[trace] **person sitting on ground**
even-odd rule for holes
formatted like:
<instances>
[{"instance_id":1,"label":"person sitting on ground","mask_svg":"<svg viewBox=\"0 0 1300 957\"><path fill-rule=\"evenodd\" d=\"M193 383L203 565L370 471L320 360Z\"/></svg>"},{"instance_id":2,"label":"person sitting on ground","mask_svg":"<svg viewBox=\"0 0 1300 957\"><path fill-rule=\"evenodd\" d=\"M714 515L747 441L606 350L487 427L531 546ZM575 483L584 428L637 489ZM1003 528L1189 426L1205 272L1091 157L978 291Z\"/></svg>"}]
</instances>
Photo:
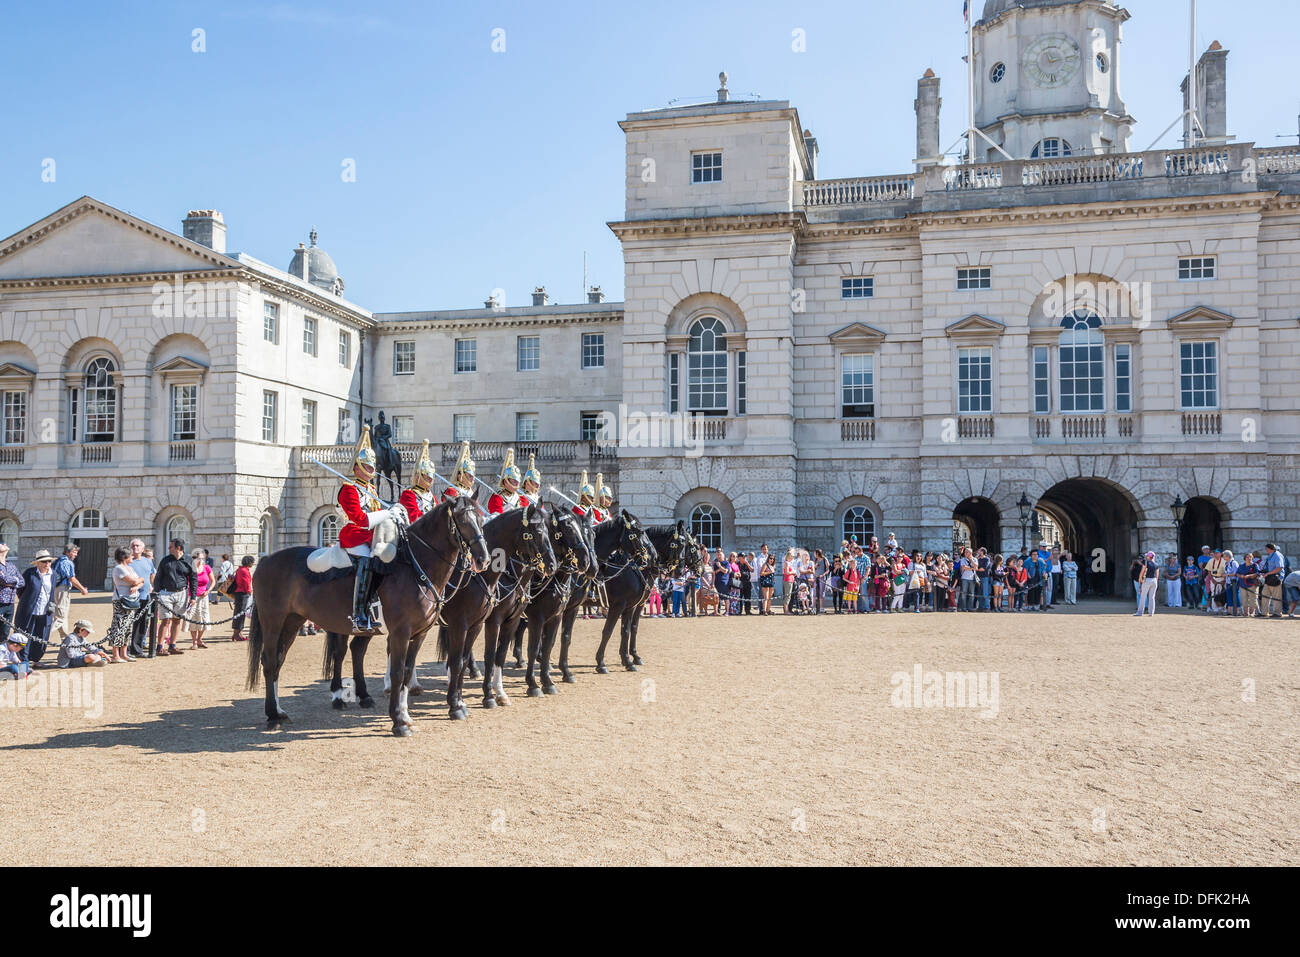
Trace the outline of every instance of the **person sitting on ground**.
<instances>
[{"instance_id":1,"label":"person sitting on ground","mask_svg":"<svg viewBox=\"0 0 1300 957\"><path fill-rule=\"evenodd\" d=\"M24 643L16 634L12 634L6 638L3 646L0 650L0 680L15 680L27 677L28 673L28 664L24 655Z\"/></svg>"},{"instance_id":2,"label":"person sitting on ground","mask_svg":"<svg viewBox=\"0 0 1300 957\"><path fill-rule=\"evenodd\" d=\"M97 646L89 643L88 639L93 630L93 624L84 618L74 623L72 632L65 636L59 648L57 662L59 668L73 668L89 666L102 666L108 664L110 660Z\"/></svg>"}]
</instances>

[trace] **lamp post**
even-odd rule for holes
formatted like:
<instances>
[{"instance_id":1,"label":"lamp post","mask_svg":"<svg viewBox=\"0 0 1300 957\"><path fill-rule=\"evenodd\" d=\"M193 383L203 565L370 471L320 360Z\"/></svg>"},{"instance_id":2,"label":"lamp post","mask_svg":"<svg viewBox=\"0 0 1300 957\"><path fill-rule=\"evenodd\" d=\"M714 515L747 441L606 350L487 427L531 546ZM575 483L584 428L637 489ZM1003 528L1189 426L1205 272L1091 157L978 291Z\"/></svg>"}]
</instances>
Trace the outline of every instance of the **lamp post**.
<instances>
[{"instance_id":1,"label":"lamp post","mask_svg":"<svg viewBox=\"0 0 1300 957\"><path fill-rule=\"evenodd\" d=\"M1182 550L1181 532L1186 510L1186 505L1181 498L1181 495L1177 495L1171 506L1171 510L1173 514L1174 524L1177 531L1177 538L1176 551L1181 552Z\"/></svg>"},{"instance_id":2,"label":"lamp post","mask_svg":"<svg viewBox=\"0 0 1300 957\"><path fill-rule=\"evenodd\" d=\"M1017 504L1019 511L1019 519L1022 530L1022 552L1027 549L1027 542L1026 537L1029 519L1029 515L1032 505L1024 491L1022 489L1022 494Z\"/></svg>"}]
</instances>

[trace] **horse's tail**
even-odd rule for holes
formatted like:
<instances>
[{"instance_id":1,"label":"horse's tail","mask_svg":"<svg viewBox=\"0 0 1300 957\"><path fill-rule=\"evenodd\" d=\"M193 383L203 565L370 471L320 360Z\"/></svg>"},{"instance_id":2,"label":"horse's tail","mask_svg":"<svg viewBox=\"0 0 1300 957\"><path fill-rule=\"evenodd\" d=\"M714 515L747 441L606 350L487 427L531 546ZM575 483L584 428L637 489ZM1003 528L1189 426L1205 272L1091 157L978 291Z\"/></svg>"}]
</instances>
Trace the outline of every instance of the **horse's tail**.
<instances>
[{"instance_id":1,"label":"horse's tail","mask_svg":"<svg viewBox=\"0 0 1300 957\"><path fill-rule=\"evenodd\" d=\"M323 677L333 678L333 669L336 661L341 661L347 650L347 636L327 632L324 647L322 670Z\"/></svg>"},{"instance_id":2,"label":"horse's tail","mask_svg":"<svg viewBox=\"0 0 1300 957\"><path fill-rule=\"evenodd\" d=\"M250 627L248 665L246 686L249 691L257 687L261 662L263 643L262 629L260 623L260 615L254 610Z\"/></svg>"},{"instance_id":3,"label":"horse's tail","mask_svg":"<svg viewBox=\"0 0 1300 957\"><path fill-rule=\"evenodd\" d=\"M437 647L438 660L447 661L448 654L447 643L448 628L445 626L439 626L438 630Z\"/></svg>"}]
</instances>

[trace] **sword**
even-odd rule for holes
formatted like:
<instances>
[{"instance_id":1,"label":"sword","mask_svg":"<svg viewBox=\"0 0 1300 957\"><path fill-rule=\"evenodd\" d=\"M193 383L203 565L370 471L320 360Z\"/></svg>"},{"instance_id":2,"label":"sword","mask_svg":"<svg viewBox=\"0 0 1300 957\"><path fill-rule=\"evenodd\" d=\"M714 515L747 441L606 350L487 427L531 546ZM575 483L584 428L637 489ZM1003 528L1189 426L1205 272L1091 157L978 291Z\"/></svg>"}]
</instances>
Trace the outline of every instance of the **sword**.
<instances>
[{"instance_id":1,"label":"sword","mask_svg":"<svg viewBox=\"0 0 1300 957\"><path fill-rule=\"evenodd\" d=\"M578 503L568 496L566 495L553 485L549 485L549 490L558 495L573 506L578 507Z\"/></svg>"},{"instance_id":2,"label":"sword","mask_svg":"<svg viewBox=\"0 0 1300 957\"><path fill-rule=\"evenodd\" d=\"M304 455L305 460L322 468L347 482L351 482L355 479L349 478L342 473L323 463L314 457L309 455ZM374 497L387 508L392 508L394 503L387 502L378 496L377 489Z\"/></svg>"},{"instance_id":3,"label":"sword","mask_svg":"<svg viewBox=\"0 0 1300 957\"><path fill-rule=\"evenodd\" d=\"M447 487L458 487L453 483L435 471L433 474L434 478L441 482L445 483ZM486 517L488 514L485 509L474 501L469 495L463 496L476 507L481 515Z\"/></svg>"}]
</instances>

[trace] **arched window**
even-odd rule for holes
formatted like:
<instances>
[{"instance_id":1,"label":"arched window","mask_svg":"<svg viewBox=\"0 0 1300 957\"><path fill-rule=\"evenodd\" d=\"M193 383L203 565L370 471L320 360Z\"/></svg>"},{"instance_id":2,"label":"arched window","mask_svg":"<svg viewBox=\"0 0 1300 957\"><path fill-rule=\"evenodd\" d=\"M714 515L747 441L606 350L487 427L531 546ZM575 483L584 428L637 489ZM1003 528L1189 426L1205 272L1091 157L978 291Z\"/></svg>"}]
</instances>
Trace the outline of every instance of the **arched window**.
<instances>
[{"instance_id":1,"label":"arched window","mask_svg":"<svg viewBox=\"0 0 1300 957\"><path fill-rule=\"evenodd\" d=\"M710 549L716 549L722 547L722 517L717 508L708 504L699 504L694 507L690 514L690 528L692 534L700 544Z\"/></svg>"},{"instance_id":2,"label":"arched window","mask_svg":"<svg viewBox=\"0 0 1300 957\"><path fill-rule=\"evenodd\" d=\"M12 556L18 554L20 527L16 519L4 516L0 521L0 543L8 544Z\"/></svg>"},{"instance_id":3,"label":"arched window","mask_svg":"<svg viewBox=\"0 0 1300 957\"><path fill-rule=\"evenodd\" d=\"M318 525L318 544L322 547L330 547L338 542L340 523L337 513L329 512L320 518Z\"/></svg>"},{"instance_id":4,"label":"arched window","mask_svg":"<svg viewBox=\"0 0 1300 957\"><path fill-rule=\"evenodd\" d=\"M687 350L688 366L688 411L708 415L726 415L728 410L727 349L725 330L720 320L714 317L705 317L692 323Z\"/></svg>"},{"instance_id":5,"label":"arched window","mask_svg":"<svg viewBox=\"0 0 1300 957\"><path fill-rule=\"evenodd\" d=\"M274 537L275 531L273 517L267 512L261 518L259 524L258 549L259 555L263 556L271 553L274 548Z\"/></svg>"},{"instance_id":6,"label":"arched window","mask_svg":"<svg viewBox=\"0 0 1300 957\"><path fill-rule=\"evenodd\" d=\"M1036 144L1031 152L1031 159L1041 159L1065 157L1070 156L1072 152L1070 144L1064 138L1050 137L1042 140Z\"/></svg>"},{"instance_id":7,"label":"arched window","mask_svg":"<svg viewBox=\"0 0 1300 957\"><path fill-rule=\"evenodd\" d=\"M181 539L188 547L192 545L192 525L186 516L178 514L170 517L167 521L164 528L164 548L169 547L172 539Z\"/></svg>"},{"instance_id":8,"label":"arched window","mask_svg":"<svg viewBox=\"0 0 1300 957\"><path fill-rule=\"evenodd\" d=\"M113 442L117 436L117 384L115 378L116 368L112 359L102 356L91 360L87 365L83 379L84 391L84 425L83 436L85 442Z\"/></svg>"},{"instance_id":9,"label":"arched window","mask_svg":"<svg viewBox=\"0 0 1300 957\"><path fill-rule=\"evenodd\" d=\"M842 539L852 541L856 535L856 542L865 548L875 533L875 525L874 516L866 506L856 505L849 508L844 512L841 525Z\"/></svg>"},{"instance_id":10,"label":"arched window","mask_svg":"<svg viewBox=\"0 0 1300 957\"><path fill-rule=\"evenodd\" d=\"M1104 370L1104 338L1101 332L1101 319L1093 313L1079 309L1063 319L1061 325L1064 330L1059 337L1059 362L1060 408L1063 413L1104 412L1105 375Z\"/></svg>"},{"instance_id":11,"label":"arched window","mask_svg":"<svg viewBox=\"0 0 1300 957\"><path fill-rule=\"evenodd\" d=\"M70 537L102 537L107 531L108 525L101 510L93 508L85 508L75 513L69 524L69 531L80 535L73 535ZM93 534L87 536L87 531Z\"/></svg>"}]
</instances>

